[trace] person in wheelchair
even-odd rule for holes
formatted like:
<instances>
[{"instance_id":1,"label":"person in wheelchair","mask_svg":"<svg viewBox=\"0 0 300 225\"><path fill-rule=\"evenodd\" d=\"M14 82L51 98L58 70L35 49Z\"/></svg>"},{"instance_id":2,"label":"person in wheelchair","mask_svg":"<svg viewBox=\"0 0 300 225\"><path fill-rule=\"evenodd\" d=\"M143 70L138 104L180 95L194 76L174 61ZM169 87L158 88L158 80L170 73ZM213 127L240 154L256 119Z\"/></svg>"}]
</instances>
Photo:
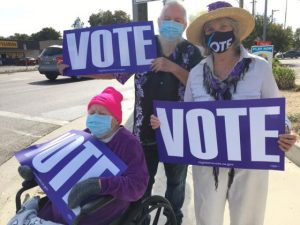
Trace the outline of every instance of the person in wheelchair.
<instances>
[{"instance_id":1,"label":"person in wheelchair","mask_svg":"<svg viewBox=\"0 0 300 225\"><path fill-rule=\"evenodd\" d=\"M80 220L79 224L84 225L106 225L111 223L114 219L119 217L124 213L131 203L138 200L142 197L146 190L148 182L148 173L143 151L139 142L135 136L124 127L120 125L122 121L122 117L121 102L123 98L122 94L112 87L107 87L103 92L93 97L87 105L88 113L86 123L87 131L106 144L108 148L112 150L128 167L124 173L120 176L106 177L92 177L77 183L71 190L68 199L68 204L70 208L75 208L81 205L92 197L99 196L106 196L108 195L113 197L113 201ZM36 214L38 215L32 216L28 225L43 224L67 224L58 210L49 200ZM26 180L33 179L33 174L31 170L28 166L19 166L19 174ZM24 223L17 223L19 225Z\"/></svg>"}]
</instances>

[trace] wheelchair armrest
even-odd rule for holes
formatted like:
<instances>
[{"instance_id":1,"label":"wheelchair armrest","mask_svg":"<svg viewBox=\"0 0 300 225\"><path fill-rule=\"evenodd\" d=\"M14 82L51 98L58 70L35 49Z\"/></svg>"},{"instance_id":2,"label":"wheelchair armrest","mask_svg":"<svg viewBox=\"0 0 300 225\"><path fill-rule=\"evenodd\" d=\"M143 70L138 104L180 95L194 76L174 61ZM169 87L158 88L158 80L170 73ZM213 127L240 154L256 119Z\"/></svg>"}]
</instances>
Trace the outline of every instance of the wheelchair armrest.
<instances>
[{"instance_id":1,"label":"wheelchair armrest","mask_svg":"<svg viewBox=\"0 0 300 225\"><path fill-rule=\"evenodd\" d=\"M21 196L24 191L25 193L25 191L37 186L38 185L34 179L30 180L24 180L22 183L22 188L20 189L19 190L16 195L15 199L16 207L16 212L18 212L20 210L21 206Z\"/></svg>"},{"instance_id":2,"label":"wheelchair armrest","mask_svg":"<svg viewBox=\"0 0 300 225\"><path fill-rule=\"evenodd\" d=\"M106 196L102 196L97 199L87 203L81 207L81 214L83 214L87 215L93 213L98 210L102 208L113 201L114 201L115 198L114 197L109 195L104 195Z\"/></svg>"},{"instance_id":3,"label":"wheelchair armrest","mask_svg":"<svg viewBox=\"0 0 300 225\"><path fill-rule=\"evenodd\" d=\"M109 195L104 195L106 196L101 196L95 200L89 202L85 204L81 207L80 213L75 219L72 224L75 225L77 225L82 218L93 213L107 205L115 200L115 199L113 196Z\"/></svg>"},{"instance_id":4,"label":"wheelchair armrest","mask_svg":"<svg viewBox=\"0 0 300 225\"><path fill-rule=\"evenodd\" d=\"M39 185L37 183L34 179L30 180L24 180L22 183L22 187L26 190L30 189Z\"/></svg>"}]
</instances>

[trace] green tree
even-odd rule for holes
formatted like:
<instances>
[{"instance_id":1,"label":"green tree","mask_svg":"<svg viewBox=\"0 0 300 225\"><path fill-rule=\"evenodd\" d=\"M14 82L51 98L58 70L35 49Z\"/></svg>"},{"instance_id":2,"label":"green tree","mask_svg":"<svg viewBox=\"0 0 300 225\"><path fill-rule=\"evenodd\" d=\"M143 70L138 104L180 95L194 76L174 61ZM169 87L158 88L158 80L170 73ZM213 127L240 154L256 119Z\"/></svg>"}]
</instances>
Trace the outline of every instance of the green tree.
<instances>
[{"instance_id":1,"label":"green tree","mask_svg":"<svg viewBox=\"0 0 300 225\"><path fill-rule=\"evenodd\" d=\"M274 55L278 52L282 52L286 51L290 49L293 43L293 33L290 27L283 29L282 25L281 24L271 23L270 18L268 18L267 25L266 41L271 41L274 46ZM255 19L255 27L251 34L243 41L244 46L248 48L252 47L251 46L256 44L256 41L262 40L263 32L263 21L264 17L261 15L257 15Z\"/></svg>"},{"instance_id":2,"label":"green tree","mask_svg":"<svg viewBox=\"0 0 300 225\"><path fill-rule=\"evenodd\" d=\"M73 28L76 29L83 28L84 26L84 21L83 23L79 17L77 17L72 25Z\"/></svg>"},{"instance_id":3,"label":"green tree","mask_svg":"<svg viewBox=\"0 0 300 225\"><path fill-rule=\"evenodd\" d=\"M297 28L294 34L294 47L295 49L299 49L300 47L300 28Z\"/></svg>"},{"instance_id":4,"label":"green tree","mask_svg":"<svg viewBox=\"0 0 300 225\"><path fill-rule=\"evenodd\" d=\"M106 11L100 10L99 11L97 14L92 14L89 18L89 22L90 26L106 25L113 24L127 23L131 21L130 18L130 16L125 12L121 10L117 10L113 13L109 10Z\"/></svg>"},{"instance_id":5,"label":"green tree","mask_svg":"<svg viewBox=\"0 0 300 225\"><path fill-rule=\"evenodd\" d=\"M38 41L49 40L58 40L62 37L61 36L60 32L58 32L52 28L50 27L46 28L44 28L40 31L36 33L33 33L31 36L32 40Z\"/></svg>"},{"instance_id":6,"label":"green tree","mask_svg":"<svg viewBox=\"0 0 300 225\"><path fill-rule=\"evenodd\" d=\"M15 33L15 34L8 37L8 39L21 40L30 40L30 36L26 34Z\"/></svg>"}]
</instances>

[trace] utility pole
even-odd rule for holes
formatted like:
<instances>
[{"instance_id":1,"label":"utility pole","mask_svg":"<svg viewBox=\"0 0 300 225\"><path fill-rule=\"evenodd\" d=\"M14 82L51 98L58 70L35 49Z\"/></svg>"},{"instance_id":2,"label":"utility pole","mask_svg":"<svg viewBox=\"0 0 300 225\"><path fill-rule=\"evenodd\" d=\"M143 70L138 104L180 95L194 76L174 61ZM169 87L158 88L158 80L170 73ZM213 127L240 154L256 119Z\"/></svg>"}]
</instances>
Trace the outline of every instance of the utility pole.
<instances>
[{"instance_id":1,"label":"utility pole","mask_svg":"<svg viewBox=\"0 0 300 225\"><path fill-rule=\"evenodd\" d=\"M239 0L239 7L242 8L244 7L244 0Z\"/></svg>"},{"instance_id":2,"label":"utility pole","mask_svg":"<svg viewBox=\"0 0 300 225\"><path fill-rule=\"evenodd\" d=\"M147 21L148 19L148 12L147 1L142 1L132 0L133 19L133 21ZM142 3L137 3L137 2L141 2Z\"/></svg>"},{"instance_id":3,"label":"utility pole","mask_svg":"<svg viewBox=\"0 0 300 225\"><path fill-rule=\"evenodd\" d=\"M265 0L265 9L264 13L263 28L263 41L266 41L267 24L267 6L268 2L269 1Z\"/></svg>"},{"instance_id":4,"label":"utility pole","mask_svg":"<svg viewBox=\"0 0 300 225\"><path fill-rule=\"evenodd\" d=\"M284 25L284 30L286 27L286 22L287 12L288 0L286 0L285 14Z\"/></svg>"},{"instance_id":5,"label":"utility pole","mask_svg":"<svg viewBox=\"0 0 300 225\"><path fill-rule=\"evenodd\" d=\"M274 12L280 11L278 10L274 10L272 9L271 19L271 23L273 23L273 20Z\"/></svg>"},{"instance_id":6,"label":"utility pole","mask_svg":"<svg viewBox=\"0 0 300 225\"><path fill-rule=\"evenodd\" d=\"M252 3L252 16L255 16L256 2L258 1L255 0L251 0L253 1L249 3Z\"/></svg>"}]
</instances>

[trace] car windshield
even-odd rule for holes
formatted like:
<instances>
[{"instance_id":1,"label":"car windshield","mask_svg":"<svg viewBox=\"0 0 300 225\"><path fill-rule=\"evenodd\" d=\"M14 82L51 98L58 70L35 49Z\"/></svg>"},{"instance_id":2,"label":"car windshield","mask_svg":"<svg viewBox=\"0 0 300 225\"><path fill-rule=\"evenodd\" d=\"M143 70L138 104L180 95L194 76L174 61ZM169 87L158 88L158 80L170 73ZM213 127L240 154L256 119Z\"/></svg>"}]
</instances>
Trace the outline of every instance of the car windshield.
<instances>
[{"instance_id":1,"label":"car windshield","mask_svg":"<svg viewBox=\"0 0 300 225\"><path fill-rule=\"evenodd\" d=\"M45 56L50 56L61 55L62 53L62 49L60 48L47 48L43 51L42 55Z\"/></svg>"}]
</instances>

